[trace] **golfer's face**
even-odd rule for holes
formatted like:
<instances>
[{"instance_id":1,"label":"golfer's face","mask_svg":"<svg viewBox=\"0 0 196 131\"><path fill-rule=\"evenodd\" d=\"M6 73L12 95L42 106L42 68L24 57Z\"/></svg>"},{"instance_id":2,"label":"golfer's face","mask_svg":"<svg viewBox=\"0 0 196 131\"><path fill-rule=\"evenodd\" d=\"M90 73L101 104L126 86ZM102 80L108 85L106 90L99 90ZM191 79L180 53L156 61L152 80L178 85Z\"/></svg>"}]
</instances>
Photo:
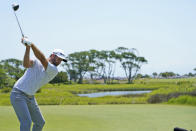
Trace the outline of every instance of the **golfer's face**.
<instances>
[{"instance_id":1,"label":"golfer's face","mask_svg":"<svg viewBox=\"0 0 196 131\"><path fill-rule=\"evenodd\" d=\"M54 55L53 60L52 60L54 65L57 66L60 64L63 59L59 58L58 56Z\"/></svg>"}]
</instances>

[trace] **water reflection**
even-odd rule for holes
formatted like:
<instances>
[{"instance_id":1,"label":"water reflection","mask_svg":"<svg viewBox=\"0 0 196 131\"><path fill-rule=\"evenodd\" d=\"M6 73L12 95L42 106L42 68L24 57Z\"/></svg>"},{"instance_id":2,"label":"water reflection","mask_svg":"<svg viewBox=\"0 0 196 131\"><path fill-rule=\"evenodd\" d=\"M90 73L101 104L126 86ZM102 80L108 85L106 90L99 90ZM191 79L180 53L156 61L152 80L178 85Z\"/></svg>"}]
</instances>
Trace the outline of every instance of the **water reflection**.
<instances>
[{"instance_id":1,"label":"water reflection","mask_svg":"<svg viewBox=\"0 0 196 131\"><path fill-rule=\"evenodd\" d=\"M85 97L96 97L111 96L117 96L122 95L137 94L142 94L149 93L152 91L147 90L149 91L115 91L101 92L96 93L82 94L78 94L78 96Z\"/></svg>"}]
</instances>

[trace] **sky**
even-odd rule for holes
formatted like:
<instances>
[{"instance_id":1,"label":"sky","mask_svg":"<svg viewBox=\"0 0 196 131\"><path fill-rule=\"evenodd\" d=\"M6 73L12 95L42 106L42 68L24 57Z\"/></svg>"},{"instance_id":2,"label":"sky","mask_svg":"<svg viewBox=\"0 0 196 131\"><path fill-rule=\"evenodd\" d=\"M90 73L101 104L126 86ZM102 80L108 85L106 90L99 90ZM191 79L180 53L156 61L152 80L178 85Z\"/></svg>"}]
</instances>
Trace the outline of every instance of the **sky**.
<instances>
[{"instance_id":1,"label":"sky","mask_svg":"<svg viewBox=\"0 0 196 131\"><path fill-rule=\"evenodd\" d=\"M21 37L20 31L18 26L12 9L10 4L17 3L20 5L20 9L16 12L25 35L48 57L54 48L64 49L66 55L79 51L84 51L92 49L101 50L113 50L119 47L135 48L139 51L139 55L145 57L149 62L141 67L140 73L150 75L154 72L161 73L159 72L171 71L180 74L185 74L190 72L194 73L193 69L196 68L196 36L196 0L27 0L8 0L10 1L0 0L0 43L1 51L0 60L11 58L14 58L22 60L26 48L20 43ZM120 76L124 74L124 73L118 64L116 75ZM33 57L33 53L31 51L31 57Z\"/></svg>"}]
</instances>

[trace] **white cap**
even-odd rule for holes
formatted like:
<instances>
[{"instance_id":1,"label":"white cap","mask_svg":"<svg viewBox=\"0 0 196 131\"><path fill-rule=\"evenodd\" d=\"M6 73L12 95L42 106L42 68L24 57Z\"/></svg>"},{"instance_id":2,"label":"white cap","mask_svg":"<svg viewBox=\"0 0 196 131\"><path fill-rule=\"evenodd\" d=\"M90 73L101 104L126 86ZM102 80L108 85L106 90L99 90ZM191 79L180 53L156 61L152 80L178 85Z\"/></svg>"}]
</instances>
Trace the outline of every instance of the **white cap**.
<instances>
[{"instance_id":1,"label":"white cap","mask_svg":"<svg viewBox=\"0 0 196 131\"><path fill-rule=\"evenodd\" d=\"M54 49L53 51L53 55L54 54L60 58L63 59L64 62L67 62L67 59L66 59L64 51L61 49Z\"/></svg>"}]
</instances>

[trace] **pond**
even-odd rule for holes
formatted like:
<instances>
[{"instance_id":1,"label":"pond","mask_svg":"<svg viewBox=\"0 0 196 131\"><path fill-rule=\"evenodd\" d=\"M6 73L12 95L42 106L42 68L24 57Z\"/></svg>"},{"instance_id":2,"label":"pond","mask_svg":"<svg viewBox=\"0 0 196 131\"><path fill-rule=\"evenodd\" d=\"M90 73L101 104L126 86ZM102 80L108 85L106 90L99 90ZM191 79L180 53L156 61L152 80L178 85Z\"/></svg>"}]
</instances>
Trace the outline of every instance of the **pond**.
<instances>
[{"instance_id":1,"label":"pond","mask_svg":"<svg viewBox=\"0 0 196 131\"><path fill-rule=\"evenodd\" d=\"M78 96L85 97L96 97L111 96L117 96L122 95L137 94L143 94L153 92L149 90L147 91L115 91L101 92L96 93L82 94L77 94Z\"/></svg>"}]
</instances>

